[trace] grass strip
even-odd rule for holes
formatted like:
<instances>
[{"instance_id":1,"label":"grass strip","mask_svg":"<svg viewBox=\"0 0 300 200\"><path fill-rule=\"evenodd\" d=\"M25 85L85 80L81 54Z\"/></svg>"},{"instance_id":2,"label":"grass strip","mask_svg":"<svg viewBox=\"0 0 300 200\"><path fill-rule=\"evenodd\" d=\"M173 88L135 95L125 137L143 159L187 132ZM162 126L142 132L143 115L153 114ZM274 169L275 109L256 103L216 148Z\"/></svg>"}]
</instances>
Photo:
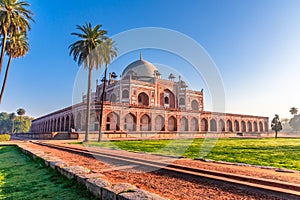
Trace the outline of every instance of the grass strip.
<instances>
[{"instance_id":1,"label":"grass strip","mask_svg":"<svg viewBox=\"0 0 300 200\"><path fill-rule=\"evenodd\" d=\"M86 188L84 185L78 183L74 180L69 180L61 175L56 171L44 165L44 163L38 160L33 161L33 160L21 152L18 146L0 146L0 199L20 199L24 200L41 199L79 199L96 199Z\"/></svg>"},{"instance_id":2,"label":"grass strip","mask_svg":"<svg viewBox=\"0 0 300 200\"><path fill-rule=\"evenodd\" d=\"M122 149L130 151L145 152L174 156L182 156L194 159L195 158L205 158L220 161L224 161L236 163L241 163L264 166L268 166L291 169L300 171L300 138L279 138L245 139L225 138L221 138L217 140L213 139L189 139L167 140L151 140L121 141L102 142L100 143L96 142L78 143L76 144L83 144L89 146L97 146Z\"/></svg>"}]
</instances>

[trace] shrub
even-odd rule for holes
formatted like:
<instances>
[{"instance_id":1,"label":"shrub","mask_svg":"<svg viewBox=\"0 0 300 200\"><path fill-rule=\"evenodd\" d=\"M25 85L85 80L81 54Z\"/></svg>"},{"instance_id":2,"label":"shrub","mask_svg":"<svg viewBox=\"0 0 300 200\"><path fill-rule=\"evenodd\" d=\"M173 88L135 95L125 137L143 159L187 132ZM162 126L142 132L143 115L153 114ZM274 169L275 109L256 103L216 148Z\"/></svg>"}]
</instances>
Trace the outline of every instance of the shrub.
<instances>
[{"instance_id":1,"label":"shrub","mask_svg":"<svg viewBox=\"0 0 300 200\"><path fill-rule=\"evenodd\" d=\"M8 134L0 134L0 142L7 141L11 140L10 139L10 135Z\"/></svg>"}]
</instances>

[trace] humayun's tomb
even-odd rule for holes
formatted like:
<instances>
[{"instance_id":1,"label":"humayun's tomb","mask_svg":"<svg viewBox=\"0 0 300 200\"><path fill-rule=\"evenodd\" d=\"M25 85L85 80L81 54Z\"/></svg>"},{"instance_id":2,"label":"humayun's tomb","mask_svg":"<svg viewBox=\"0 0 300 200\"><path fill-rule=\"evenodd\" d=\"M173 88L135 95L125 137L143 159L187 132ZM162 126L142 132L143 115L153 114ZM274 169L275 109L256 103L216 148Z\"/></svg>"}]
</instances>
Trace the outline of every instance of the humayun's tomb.
<instances>
[{"instance_id":1,"label":"humayun's tomb","mask_svg":"<svg viewBox=\"0 0 300 200\"><path fill-rule=\"evenodd\" d=\"M126 134L142 136L149 134L200 134L213 133L230 134L242 132L251 135L251 134L268 132L269 123L267 117L237 114L224 113L204 111L203 100L203 91L190 90L185 82L179 76L176 81L174 75L170 74L167 80L161 78L161 74L153 64L145 60L140 55L140 59L128 65L122 73L121 77L118 81L114 73L110 73L106 88L106 100L103 105L104 106L102 131L106 136L110 134L118 134L123 138L122 134ZM86 99L86 95L83 95L82 102L74 105L54 112L38 118L32 121L31 133L65 132L74 129L83 135L85 130ZM101 107L100 102L103 82L96 85L96 91L92 95L90 129L90 133L95 135L99 129L99 115Z\"/></svg>"}]
</instances>

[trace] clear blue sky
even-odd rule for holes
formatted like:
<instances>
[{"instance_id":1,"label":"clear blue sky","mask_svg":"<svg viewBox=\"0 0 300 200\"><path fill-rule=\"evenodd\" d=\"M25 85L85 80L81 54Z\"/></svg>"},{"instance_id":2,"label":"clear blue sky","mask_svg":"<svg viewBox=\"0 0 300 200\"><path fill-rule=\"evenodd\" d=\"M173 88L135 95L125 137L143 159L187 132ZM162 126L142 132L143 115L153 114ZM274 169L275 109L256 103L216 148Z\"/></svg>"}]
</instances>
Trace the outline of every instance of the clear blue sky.
<instances>
[{"instance_id":1,"label":"clear blue sky","mask_svg":"<svg viewBox=\"0 0 300 200\"><path fill-rule=\"evenodd\" d=\"M296 0L212 0L208 1L194 0L189 1L169 0L87 0L28 0L32 5L31 9L35 14L36 23L32 25L32 30L29 35L30 43L30 53L22 59L13 60L4 98L0 107L0 111L14 112L20 107L25 108L28 115L37 117L72 104L73 85L79 68L69 55L68 46L77 39L69 34L74 31L77 24L81 25L87 21L96 24L102 24L104 29L108 30L110 36L120 33L129 29L144 27L162 27L172 29L187 35L195 40L204 47L217 65L223 80L226 96L226 104L227 112L267 116L272 117L276 112L282 117L290 117L288 110L293 106L300 108L300 94L298 90L300 70L300 1ZM144 58L155 63L155 56L146 52ZM123 68L132 60L124 61ZM116 73L121 74L122 69ZM3 79L3 72L0 78Z\"/></svg>"}]
</instances>

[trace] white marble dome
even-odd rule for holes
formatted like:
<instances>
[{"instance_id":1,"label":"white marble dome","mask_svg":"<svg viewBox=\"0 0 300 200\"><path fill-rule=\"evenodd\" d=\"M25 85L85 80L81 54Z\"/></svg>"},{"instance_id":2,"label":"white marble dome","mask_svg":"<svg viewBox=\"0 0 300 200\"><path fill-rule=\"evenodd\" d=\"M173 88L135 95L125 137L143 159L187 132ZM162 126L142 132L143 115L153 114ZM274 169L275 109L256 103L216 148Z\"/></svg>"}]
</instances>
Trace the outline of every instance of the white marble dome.
<instances>
[{"instance_id":1,"label":"white marble dome","mask_svg":"<svg viewBox=\"0 0 300 200\"><path fill-rule=\"evenodd\" d=\"M131 74L138 77L154 77L154 72L157 71L157 68L151 63L145 60L144 61L140 55L140 59L133 62L126 67L123 71L122 76L125 77Z\"/></svg>"}]
</instances>

